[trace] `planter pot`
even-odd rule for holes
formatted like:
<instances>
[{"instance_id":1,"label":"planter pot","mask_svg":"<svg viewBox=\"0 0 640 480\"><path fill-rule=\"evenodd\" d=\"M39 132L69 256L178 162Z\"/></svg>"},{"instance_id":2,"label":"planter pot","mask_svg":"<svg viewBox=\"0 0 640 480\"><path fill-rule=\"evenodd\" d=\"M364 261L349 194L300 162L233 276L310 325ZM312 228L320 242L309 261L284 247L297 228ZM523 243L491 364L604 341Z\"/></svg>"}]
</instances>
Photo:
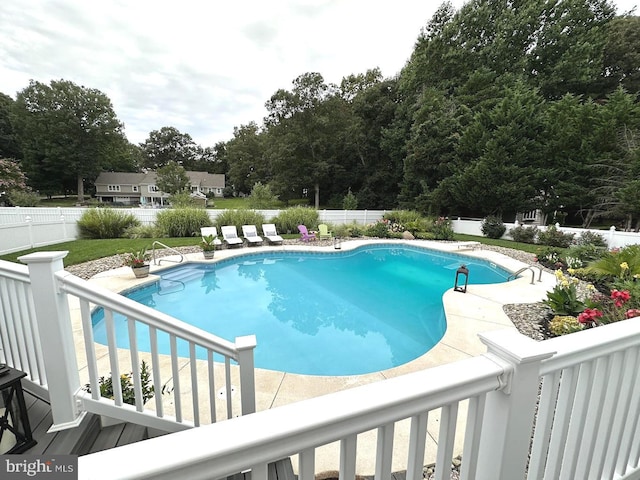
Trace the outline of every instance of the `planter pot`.
<instances>
[{"instance_id":1,"label":"planter pot","mask_svg":"<svg viewBox=\"0 0 640 480\"><path fill-rule=\"evenodd\" d=\"M132 270L136 278L143 278L148 276L149 274L149 265L145 265L141 267L132 268Z\"/></svg>"},{"instance_id":2,"label":"planter pot","mask_svg":"<svg viewBox=\"0 0 640 480\"><path fill-rule=\"evenodd\" d=\"M214 258L214 251L212 250L210 251L203 251L204 258L208 260Z\"/></svg>"}]
</instances>

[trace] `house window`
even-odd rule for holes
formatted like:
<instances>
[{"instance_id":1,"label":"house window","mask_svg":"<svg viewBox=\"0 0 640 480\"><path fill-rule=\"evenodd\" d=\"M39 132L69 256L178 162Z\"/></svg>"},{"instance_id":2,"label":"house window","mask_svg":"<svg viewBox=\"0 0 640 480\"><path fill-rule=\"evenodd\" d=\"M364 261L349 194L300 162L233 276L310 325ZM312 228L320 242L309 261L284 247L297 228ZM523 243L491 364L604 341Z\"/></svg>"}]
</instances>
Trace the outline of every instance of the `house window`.
<instances>
[{"instance_id":1,"label":"house window","mask_svg":"<svg viewBox=\"0 0 640 480\"><path fill-rule=\"evenodd\" d=\"M132 186L132 191L135 192L139 192L139 186L135 185Z\"/></svg>"},{"instance_id":2,"label":"house window","mask_svg":"<svg viewBox=\"0 0 640 480\"><path fill-rule=\"evenodd\" d=\"M148 191L151 192L159 192L159 190L157 186L155 185L149 185L148 187Z\"/></svg>"},{"instance_id":3,"label":"house window","mask_svg":"<svg viewBox=\"0 0 640 480\"><path fill-rule=\"evenodd\" d=\"M121 189L120 185L108 185L108 187L107 187L109 192L120 192L121 190Z\"/></svg>"}]
</instances>

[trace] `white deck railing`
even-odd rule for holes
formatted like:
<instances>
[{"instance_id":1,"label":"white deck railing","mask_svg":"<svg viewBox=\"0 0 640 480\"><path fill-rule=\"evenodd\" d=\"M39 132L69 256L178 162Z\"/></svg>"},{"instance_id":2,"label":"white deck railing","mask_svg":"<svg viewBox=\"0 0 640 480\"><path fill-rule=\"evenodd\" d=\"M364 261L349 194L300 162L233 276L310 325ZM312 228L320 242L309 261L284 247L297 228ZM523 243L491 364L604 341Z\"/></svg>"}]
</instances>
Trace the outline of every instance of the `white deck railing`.
<instances>
[{"instance_id":1,"label":"white deck railing","mask_svg":"<svg viewBox=\"0 0 640 480\"><path fill-rule=\"evenodd\" d=\"M86 456L79 458L79 472L92 472L89 478L174 478L180 475L193 479L218 478L251 469L253 480L267 480L269 463L293 454L300 480L313 480L319 447L338 441L339 455L335 465L341 480L355 479L357 459L368 455L375 459L375 479L390 479L392 457L398 452L393 432L401 419L409 419L408 450L402 467L408 479L420 479L431 436L437 444L435 479L448 480L454 443L463 443L461 478L495 480L532 479L640 479L640 406L637 400L640 392L640 317L542 342L530 340L510 329L480 335L490 351L482 356L316 398L216 424ZM100 465L116 464L120 458L136 458L136 462L117 472L100 472ZM359 434L374 429L377 439L374 447L360 446ZM455 430L457 412L464 403L469 406L463 428ZM432 417L441 423L436 430L429 426Z\"/></svg>"},{"instance_id":2,"label":"white deck railing","mask_svg":"<svg viewBox=\"0 0 640 480\"><path fill-rule=\"evenodd\" d=\"M256 344L254 336L240 337L233 343L188 325L183 322L76 277L63 270L62 261L67 252L41 252L21 257L28 267L0 261L0 332L2 336L2 360L28 373L28 379L41 384L51 403L55 430L75 426L80 422L85 412L93 412L170 431L175 431L255 411L255 395L253 353ZM131 371L133 379L140 378L140 366L143 359L151 368L155 402L145 408L140 382L134 382L135 405L125 405L120 381L113 381L114 400L100 397L99 378L111 375L114 380ZM96 307L104 308L108 345L99 345L94 342L91 312ZM126 317L129 349L118 348L113 318L116 312ZM151 352L142 352L138 344L137 331L141 326L148 328ZM158 351L158 338L162 335L168 336L171 348L170 356ZM189 355L186 359L178 356L178 343L186 344ZM72 298L79 304L77 311L68 307ZM214 354L223 356L223 362L214 362ZM90 386L90 394L83 390L85 383ZM198 352L207 360L199 360ZM85 344L79 352L78 344Z\"/></svg>"},{"instance_id":3,"label":"white deck railing","mask_svg":"<svg viewBox=\"0 0 640 480\"><path fill-rule=\"evenodd\" d=\"M360 458L373 458L376 479L389 479L391 471L406 470L407 478L420 479L425 461L437 461L436 479L449 480L452 456L462 452L461 478L498 480L527 479L640 479L640 324L640 317L538 343L510 329L480 335L489 350L481 356L189 430L186 422L176 423L176 433L79 458L80 478L218 478L251 469L253 480L267 480L269 463L291 455L301 480L312 480L326 445L336 445L339 453L334 467L342 480L355 479ZM62 272L63 252L24 256L29 265L29 279L24 267L0 261L2 360L28 371L31 380L46 378L40 373L44 365L54 417L61 427L72 426L84 409L132 421L152 415L140 412L140 406L116 405L122 398L110 402L80 391L78 364L68 345L74 342L68 296L79 297L81 323L93 304L158 329L196 345L203 345L242 362L242 354L231 355L231 345L194 331L154 312ZM107 347L107 369L134 369L143 353ZM86 348L87 374L95 387L100 366L98 352ZM199 373L193 357L176 367L190 379ZM373 445L361 440L363 435L375 435ZM51 319L67 318L66 328ZM150 353L151 362L161 361L159 354ZM171 358L171 374L176 375L175 358Z\"/></svg>"}]
</instances>

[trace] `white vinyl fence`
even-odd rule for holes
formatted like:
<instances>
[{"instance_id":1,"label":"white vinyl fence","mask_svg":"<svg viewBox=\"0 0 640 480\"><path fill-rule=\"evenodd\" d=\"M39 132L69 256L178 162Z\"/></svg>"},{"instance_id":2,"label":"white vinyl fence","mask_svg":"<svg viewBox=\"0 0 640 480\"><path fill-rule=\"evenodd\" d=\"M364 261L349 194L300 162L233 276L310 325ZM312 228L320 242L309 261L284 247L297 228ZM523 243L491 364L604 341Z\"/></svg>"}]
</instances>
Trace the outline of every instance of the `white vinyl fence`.
<instances>
[{"instance_id":1,"label":"white vinyl fence","mask_svg":"<svg viewBox=\"0 0 640 480\"><path fill-rule=\"evenodd\" d=\"M556 224L557 229L565 233L573 233L576 239L582 232L589 231L601 235L607 243L609 249L626 247L627 245L640 244L640 233L619 231L613 225L608 230L588 229L565 227ZM457 218L452 221L452 226L455 233L479 236L483 236L481 228L482 223L482 219L465 219ZM506 231L502 238L512 240L509 234L510 230L520 225L517 223L505 223ZM542 226L535 227L543 231L548 227Z\"/></svg>"},{"instance_id":2,"label":"white vinyl fence","mask_svg":"<svg viewBox=\"0 0 640 480\"><path fill-rule=\"evenodd\" d=\"M0 255L74 240L78 238L77 222L87 209L82 207L72 208L0 207ZM380 220L387 210L319 210L319 221L336 225L353 223L364 225ZM598 233L604 237L610 248L621 248L628 245L640 244L640 233L618 231L613 225L608 231L565 227L558 226L561 231L576 234L576 237L586 230ZM451 221L455 233L482 236L481 219L464 219L458 218ZM137 208L125 210L138 218L143 225L154 225L159 209ZM280 210L258 210L267 220L279 215ZM225 210L206 210L212 221ZM511 239L508 233L518 223L504 223L507 228L504 238ZM542 231L547 227L538 226Z\"/></svg>"},{"instance_id":3,"label":"white vinyl fence","mask_svg":"<svg viewBox=\"0 0 640 480\"><path fill-rule=\"evenodd\" d=\"M74 240L80 235L76 223L87 209L82 207L72 208L0 207L0 255ZM318 210L320 221L335 224L357 223L363 225L374 222L382 218L385 210ZM154 225L159 209L137 208L125 210L132 214L144 225ZM267 220L279 215L280 210L258 210ZM209 216L213 222L225 210L207 210Z\"/></svg>"}]
</instances>

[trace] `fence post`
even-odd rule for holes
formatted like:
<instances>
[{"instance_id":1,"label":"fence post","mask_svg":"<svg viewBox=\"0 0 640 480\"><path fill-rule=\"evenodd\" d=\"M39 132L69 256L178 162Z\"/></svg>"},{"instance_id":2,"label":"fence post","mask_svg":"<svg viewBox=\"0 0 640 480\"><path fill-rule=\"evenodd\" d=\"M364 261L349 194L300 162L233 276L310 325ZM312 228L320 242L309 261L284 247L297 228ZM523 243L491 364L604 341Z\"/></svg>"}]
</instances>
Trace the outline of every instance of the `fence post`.
<instances>
[{"instance_id":1,"label":"fence post","mask_svg":"<svg viewBox=\"0 0 640 480\"><path fill-rule=\"evenodd\" d=\"M479 334L480 339L487 347L486 356L504 366L505 371L503 375L504 387L487 395L486 403L482 423L483 427L478 454L477 478L489 480L510 480L525 477L539 384L539 374L541 361L552 356L555 352L541 344L519 333L515 329L493 331Z\"/></svg>"},{"instance_id":2,"label":"fence post","mask_svg":"<svg viewBox=\"0 0 640 480\"><path fill-rule=\"evenodd\" d=\"M46 374L53 420L53 424L49 432L75 427L82 421L86 412L79 412L75 396L80 389L80 385L73 333L67 295L59 290L55 274L63 269L63 258L68 254L67 250L57 252L36 252L17 258L28 266L35 311Z\"/></svg>"},{"instance_id":3,"label":"fence post","mask_svg":"<svg viewBox=\"0 0 640 480\"><path fill-rule=\"evenodd\" d=\"M255 335L246 335L248 336L236 337L235 344L238 351L238 361L240 373L241 405L242 415L247 415L256 411L255 391L254 358L254 350L257 344Z\"/></svg>"},{"instance_id":4,"label":"fence post","mask_svg":"<svg viewBox=\"0 0 640 480\"><path fill-rule=\"evenodd\" d=\"M610 251L612 249L614 245L615 237L616 227L612 225L609 230L609 236L608 247Z\"/></svg>"}]
</instances>

